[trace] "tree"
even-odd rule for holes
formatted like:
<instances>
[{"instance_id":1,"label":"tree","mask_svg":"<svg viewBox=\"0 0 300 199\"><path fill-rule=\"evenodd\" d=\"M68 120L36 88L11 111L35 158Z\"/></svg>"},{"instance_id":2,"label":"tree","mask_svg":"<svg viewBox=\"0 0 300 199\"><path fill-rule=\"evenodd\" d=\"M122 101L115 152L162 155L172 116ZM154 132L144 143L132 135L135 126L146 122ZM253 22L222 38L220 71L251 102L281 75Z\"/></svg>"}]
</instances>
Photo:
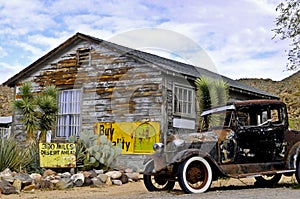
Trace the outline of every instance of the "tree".
<instances>
[{"instance_id":1,"label":"tree","mask_svg":"<svg viewBox=\"0 0 300 199\"><path fill-rule=\"evenodd\" d=\"M36 136L35 132L38 128L38 119L36 111L37 107L36 102L34 95L32 91L32 86L30 82L25 82L20 88L18 95L19 95L20 99L16 99L13 103L13 108L21 113L22 117L22 121L24 126L24 130L26 131L26 140L29 141L34 141L36 140Z\"/></svg>"},{"instance_id":2,"label":"tree","mask_svg":"<svg viewBox=\"0 0 300 199\"><path fill-rule=\"evenodd\" d=\"M39 108L38 116L39 120L39 127L41 131L41 133L39 139L40 142L44 142L46 141L46 137L47 131L52 130L55 124L57 116L58 110L57 95L58 95L56 87L53 85L49 85L51 86L46 87L44 91L38 96L37 97L37 104Z\"/></svg>"},{"instance_id":3,"label":"tree","mask_svg":"<svg viewBox=\"0 0 300 199\"><path fill-rule=\"evenodd\" d=\"M300 68L300 1L298 0L285 0L287 1L281 3L276 7L276 11L280 12L279 16L276 19L276 24L277 28L274 29L275 35L274 37L279 36L281 40L290 40L290 44L291 48L288 52L288 58L287 69L290 70L296 70Z\"/></svg>"},{"instance_id":4,"label":"tree","mask_svg":"<svg viewBox=\"0 0 300 199\"><path fill-rule=\"evenodd\" d=\"M205 110L209 109L215 106L223 105L227 103L229 98L229 88L227 83L222 80L214 80L210 78L206 78L202 77L203 78L197 78L195 82L197 90L197 96L199 103L199 112L201 113Z\"/></svg>"},{"instance_id":5,"label":"tree","mask_svg":"<svg viewBox=\"0 0 300 199\"><path fill-rule=\"evenodd\" d=\"M13 103L13 106L15 110L20 112L22 116L22 121L24 125L24 129L26 132L26 136L27 141L36 141L37 135L37 130L40 130L41 132L39 139L40 142L46 142L46 135L47 131L52 130L55 124L58 110L57 95L57 91L55 86L51 85L46 87L42 92L38 93L33 93L32 85L31 82L25 82L20 88L18 95L20 96L20 99L16 99Z\"/></svg>"}]
</instances>

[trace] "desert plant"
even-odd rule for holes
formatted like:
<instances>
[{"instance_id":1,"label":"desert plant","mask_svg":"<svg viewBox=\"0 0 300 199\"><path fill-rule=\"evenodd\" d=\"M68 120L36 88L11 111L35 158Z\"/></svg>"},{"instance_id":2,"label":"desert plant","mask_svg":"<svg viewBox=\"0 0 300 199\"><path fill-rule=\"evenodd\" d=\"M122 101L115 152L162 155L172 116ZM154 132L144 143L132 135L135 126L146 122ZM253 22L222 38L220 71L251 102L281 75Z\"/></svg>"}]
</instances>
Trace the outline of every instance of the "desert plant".
<instances>
[{"instance_id":1,"label":"desert plant","mask_svg":"<svg viewBox=\"0 0 300 199\"><path fill-rule=\"evenodd\" d=\"M202 78L197 78L195 82L197 90L197 91L196 95L198 100L199 106L199 114L200 114L205 110L209 109L216 106L223 105L227 103L229 98L229 87L227 83L222 80L214 80L210 78L200 77ZM208 119L208 123L219 123L220 118L213 118L209 116L206 118ZM200 123L203 121L199 121Z\"/></svg>"},{"instance_id":2,"label":"desert plant","mask_svg":"<svg viewBox=\"0 0 300 199\"><path fill-rule=\"evenodd\" d=\"M16 99L13 103L13 106L15 110L19 111L22 115L22 121L24 125L24 130L26 131L27 141L29 141L36 140L36 136L35 132L38 128L38 119L36 111L37 105L36 106L36 101L34 95L32 91L32 86L30 82L25 82L20 88L18 95L19 95L20 99Z\"/></svg>"},{"instance_id":3,"label":"desert plant","mask_svg":"<svg viewBox=\"0 0 300 199\"><path fill-rule=\"evenodd\" d=\"M27 140L34 141L35 143L37 137L36 133L37 129L41 131L41 133L39 141L45 142L47 131L52 130L55 124L58 110L57 95L57 89L52 85L46 87L42 92L38 93L34 93L33 91L31 82L26 82L22 84L22 85L18 94L21 99L17 99L13 102L13 106L16 111L19 111L22 116L22 121L24 125L24 129L27 134Z\"/></svg>"},{"instance_id":4,"label":"desert plant","mask_svg":"<svg viewBox=\"0 0 300 199\"><path fill-rule=\"evenodd\" d=\"M68 140L77 144L76 152L77 166L83 169L101 168L106 169L111 168L115 166L117 161L117 157L121 154L122 149L120 144L114 147L110 140L109 140L103 135L100 136L91 131L82 131L78 140L75 136L71 136Z\"/></svg>"},{"instance_id":5,"label":"desert plant","mask_svg":"<svg viewBox=\"0 0 300 199\"><path fill-rule=\"evenodd\" d=\"M41 130L41 134L39 138L39 142L45 142L46 140L46 135L47 131L52 130L55 124L58 111L58 107L57 98L58 93L56 87L53 85L49 85L51 86L47 86L41 94L37 96L37 104L39 108L38 116L39 120L39 129Z\"/></svg>"},{"instance_id":6,"label":"desert plant","mask_svg":"<svg viewBox=\"0 0 300 199\"><path fill-rule=\"evenodd\" d=\"M12 136L6 139L2 139L0 143L0 171L5 170L3 169L9 168L12 170L16 171L20 171L26 169L27 166L32 162L33 158L32 149L33 145L29 145L25 147L19 145L19 144L16 139Z\"/></svg>"}]
</instances>

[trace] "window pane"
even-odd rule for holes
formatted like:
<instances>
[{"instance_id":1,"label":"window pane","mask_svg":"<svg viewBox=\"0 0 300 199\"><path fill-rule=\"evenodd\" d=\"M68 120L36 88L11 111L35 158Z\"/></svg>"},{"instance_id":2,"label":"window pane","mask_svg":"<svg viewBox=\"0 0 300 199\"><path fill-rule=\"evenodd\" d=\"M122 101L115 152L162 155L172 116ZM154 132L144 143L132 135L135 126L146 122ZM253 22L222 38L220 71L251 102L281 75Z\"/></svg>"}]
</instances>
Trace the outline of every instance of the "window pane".
<instances>
[{"instance_id":1,"label":"window pane","mask_svg":"<svg viewBox=\"0 0 300 199\"><path fill-rule=\"evenodd\" d=\"M60 92L58 97L59 103L59 107L60 109L57 122L56 135L59 137L68 137L72 135L79 135L80 125L81 102L81 90L79 89L74 89L72 90L65 90Z\"/></svg>"},{"instance_id":2,"label":"window pane","mask_svg":"<svg viewBox=\"0 0 300 199\"><path fill-rule=\"evenodd\" d=\"M193 111L191 110L195 110L193 108L194 101L193 96L193 89L179 86L175 84L174 89L174 113L178 113L183 114L188 116L192 116L193 115Z\"/></svg>"}]
</instances>

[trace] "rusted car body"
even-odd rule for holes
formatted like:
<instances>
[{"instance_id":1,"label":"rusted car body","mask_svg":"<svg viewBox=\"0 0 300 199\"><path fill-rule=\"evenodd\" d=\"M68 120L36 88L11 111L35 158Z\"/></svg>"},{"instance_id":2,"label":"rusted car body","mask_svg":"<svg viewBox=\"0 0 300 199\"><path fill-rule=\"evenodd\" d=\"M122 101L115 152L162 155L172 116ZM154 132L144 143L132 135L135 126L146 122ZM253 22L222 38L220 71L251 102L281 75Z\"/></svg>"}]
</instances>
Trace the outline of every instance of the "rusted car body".
<instances>
[{"instance_id":1,"label":"rusted car body","mask_svg":"<svg viewBox=\"0 0 300 199\"><path fill-rule=\"evenodd\" d=\"M280 180L282 174L289 176L296 174L296 179L300 184L300 132L288 129L288 116L285 103L275 100L251 100L247 101L233 102L224 106L205 111L201 114L202 122L201 131L187 135L177 136L171 135L166 143L158 143L154 145L156 152L145 161L144 184L149 191L172 189L177 180L185 193L200 193L208 190L213 180L216 180L221 177L241 178L248 177L255 177L257 183L264 185L272 185L276 183Z\"/></svg>"}]
</instances>

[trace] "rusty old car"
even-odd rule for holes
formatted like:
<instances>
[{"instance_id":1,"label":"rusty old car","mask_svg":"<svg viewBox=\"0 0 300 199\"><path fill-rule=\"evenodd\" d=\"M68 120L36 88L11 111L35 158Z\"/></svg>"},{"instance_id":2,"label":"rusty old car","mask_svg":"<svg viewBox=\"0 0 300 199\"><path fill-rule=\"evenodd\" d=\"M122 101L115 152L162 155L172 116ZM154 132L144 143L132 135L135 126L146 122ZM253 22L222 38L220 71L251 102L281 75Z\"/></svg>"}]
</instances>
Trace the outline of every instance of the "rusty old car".
<instances>
[{"instance_id":1,"label":"rusty old car","mask_svg":"<svg viewBox=\"0 0 300 199\"><path fill-rule=\"evenodd\" d=\"M190 193L201 193L206 191L210 188L212 181L217 180L222 177L229 178L240 178L251 177L255 178L257 183L264 185L273 185L279 182L282 175L291 176L295 174L298 183L300 183L300 131L292 130L288 128L288 116L286 106L284 103L277 100L250 100L228 103L227 105L204 111L201 115L200 131L186 135L171 135L165 143L156 143L154 146L155 152L144 161L145 167L143 180L145 186L149 191L172 190L177 180L183 192Z\"/></svg>"}]
</instances>

